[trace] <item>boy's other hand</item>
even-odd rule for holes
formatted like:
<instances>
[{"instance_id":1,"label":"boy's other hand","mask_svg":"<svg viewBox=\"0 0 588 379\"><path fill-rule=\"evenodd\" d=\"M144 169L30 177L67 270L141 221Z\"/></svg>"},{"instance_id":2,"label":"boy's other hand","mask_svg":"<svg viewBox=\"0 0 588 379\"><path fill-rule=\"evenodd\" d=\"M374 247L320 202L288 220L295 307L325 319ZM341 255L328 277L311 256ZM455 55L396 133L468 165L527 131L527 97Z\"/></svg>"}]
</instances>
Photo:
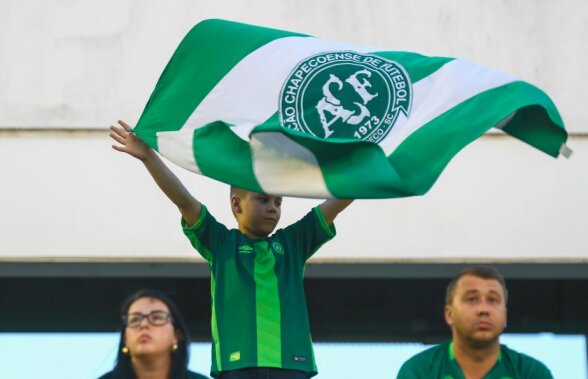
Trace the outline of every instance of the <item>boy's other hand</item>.
<instances>
[{"instance_id":1,"label":"boy's other hand","mask_svg":"<svg viewBox=\"0 0 588 379\"><path fill-rule=\"evenodd\" d=\"M118 151L126 153L142 161L144 161L147 157L150 147L133 133L130 126L122 120L118 120L118 124L122 127L111 125L109 136L117 142L117 145L112 145L112 148Z\"/></svg>"}]
</instances>

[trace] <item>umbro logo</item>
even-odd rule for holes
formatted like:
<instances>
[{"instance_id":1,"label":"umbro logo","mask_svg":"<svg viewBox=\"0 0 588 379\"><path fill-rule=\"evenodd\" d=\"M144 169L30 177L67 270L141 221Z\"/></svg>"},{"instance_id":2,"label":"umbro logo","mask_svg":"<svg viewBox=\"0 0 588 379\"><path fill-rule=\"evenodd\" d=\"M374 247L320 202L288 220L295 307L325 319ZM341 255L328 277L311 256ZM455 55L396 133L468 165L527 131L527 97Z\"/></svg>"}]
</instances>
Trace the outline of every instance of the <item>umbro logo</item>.
<instances>
[{"instance_id":1,"label":"umbro logo","mask_svg":"<svg viewBox=\"0 0 588 379\"><path fill-rule=\"evenodd\" d=\"M248 245L242 245L240 246L239 247L239 253L244 254L252 253L254 248Z\"/></svg>"}]
</instances>

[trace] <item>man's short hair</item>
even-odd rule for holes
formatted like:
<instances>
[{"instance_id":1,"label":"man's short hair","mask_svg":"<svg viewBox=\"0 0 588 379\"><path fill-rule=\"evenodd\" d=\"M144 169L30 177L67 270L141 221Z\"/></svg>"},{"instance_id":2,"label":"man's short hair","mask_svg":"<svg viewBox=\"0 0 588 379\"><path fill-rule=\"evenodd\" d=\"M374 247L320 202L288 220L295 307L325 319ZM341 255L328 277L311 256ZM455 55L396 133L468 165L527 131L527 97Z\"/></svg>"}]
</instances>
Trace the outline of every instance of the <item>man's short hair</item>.
<instances>
[{"instance_id":1,"label":"man's short hair","mask_svg":"<svg viewBox=\"0 0 588 379\"><path fill-rule=\"evenodd\" d=\"M448 285L446 291L446 305L451 305L455 294L455 290L457 283L462 277L467 275L476 277L484 279L492 279L498 281L503 289L506 303L508 299L508 293L504 277L497 269L491 266L473 266L468 268L461 271L458 275L454 277Z\"/></svg>"}]
</instances>

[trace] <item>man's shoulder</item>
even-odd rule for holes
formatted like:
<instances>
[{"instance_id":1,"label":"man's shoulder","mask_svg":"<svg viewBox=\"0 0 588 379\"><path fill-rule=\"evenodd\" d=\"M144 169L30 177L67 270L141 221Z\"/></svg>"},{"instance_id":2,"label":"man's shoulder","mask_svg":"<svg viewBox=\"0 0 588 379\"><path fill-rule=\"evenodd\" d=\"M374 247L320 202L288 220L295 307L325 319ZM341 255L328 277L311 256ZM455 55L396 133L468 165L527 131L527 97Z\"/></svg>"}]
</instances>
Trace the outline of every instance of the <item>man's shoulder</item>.
<instances>
[{"instance_id":1,"label":"man's shoulder","mask_svg":"<svg viewBox=\"0 0 588 379\"><path fill-rule=\"evenodd\" d=\"M436 367L442 365L442 361L448 360L448 342L436 345L435 345L424 350L416 354L404 362L400 370L398 378L419 378L421 377L415 374L423 373L431 373L435 366Z\"/></svg>"},{"instance_id":2,"label":"man's shoulder","mask_svg":"<svg viewBox=\"0 0 588 379\"><path fill-rule=\"evenodd\" d=\"M431 360L444 359L449 358L447 353L448 349L448 342L436 345L432 346L416 354L407 361L420 362L430 362Z\"/></svg>"},{"instance_id":3,"label":"man's shoulder","mask_svg":"<svg viewBox=\"0 0 588 379\"><path fill-rule=\"evenodd\" d=\"M522 376L525 377L543 379L553 378L552 374L545 364L535 358L512 349L505 345L501 345L501 353L505 360L508 360L515 370L527 376Z\"/></svg>"}]
</instances>

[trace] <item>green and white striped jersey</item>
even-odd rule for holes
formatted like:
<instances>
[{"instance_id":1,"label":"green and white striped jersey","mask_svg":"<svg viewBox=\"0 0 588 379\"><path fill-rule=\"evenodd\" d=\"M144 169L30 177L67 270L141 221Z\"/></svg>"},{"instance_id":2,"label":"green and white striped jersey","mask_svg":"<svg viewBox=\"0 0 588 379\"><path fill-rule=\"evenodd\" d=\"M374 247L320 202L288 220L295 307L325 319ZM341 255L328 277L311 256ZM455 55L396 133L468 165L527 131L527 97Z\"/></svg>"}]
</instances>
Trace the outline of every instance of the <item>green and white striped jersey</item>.
<instances>
[{"instance_id":1,"label":"green and white striped jersey","mask_svg":"<svg viewBox=\"0 0 588 379\"><path fill-rule=\"evenodd\" d=\"M266 238L255 240L249 238L236 229L230 230L216 220L203 205L201 219L191 228L182 220L183 231L200 254L208 261L211 271L212 319L212 374L248 367L273 367L300 370L316 375L317 371L312 345L303 281L305 263L319 247L335 235L334 225L327 225L319 206L315 208L299 221Z\"/></svg>"}]
</instances>

